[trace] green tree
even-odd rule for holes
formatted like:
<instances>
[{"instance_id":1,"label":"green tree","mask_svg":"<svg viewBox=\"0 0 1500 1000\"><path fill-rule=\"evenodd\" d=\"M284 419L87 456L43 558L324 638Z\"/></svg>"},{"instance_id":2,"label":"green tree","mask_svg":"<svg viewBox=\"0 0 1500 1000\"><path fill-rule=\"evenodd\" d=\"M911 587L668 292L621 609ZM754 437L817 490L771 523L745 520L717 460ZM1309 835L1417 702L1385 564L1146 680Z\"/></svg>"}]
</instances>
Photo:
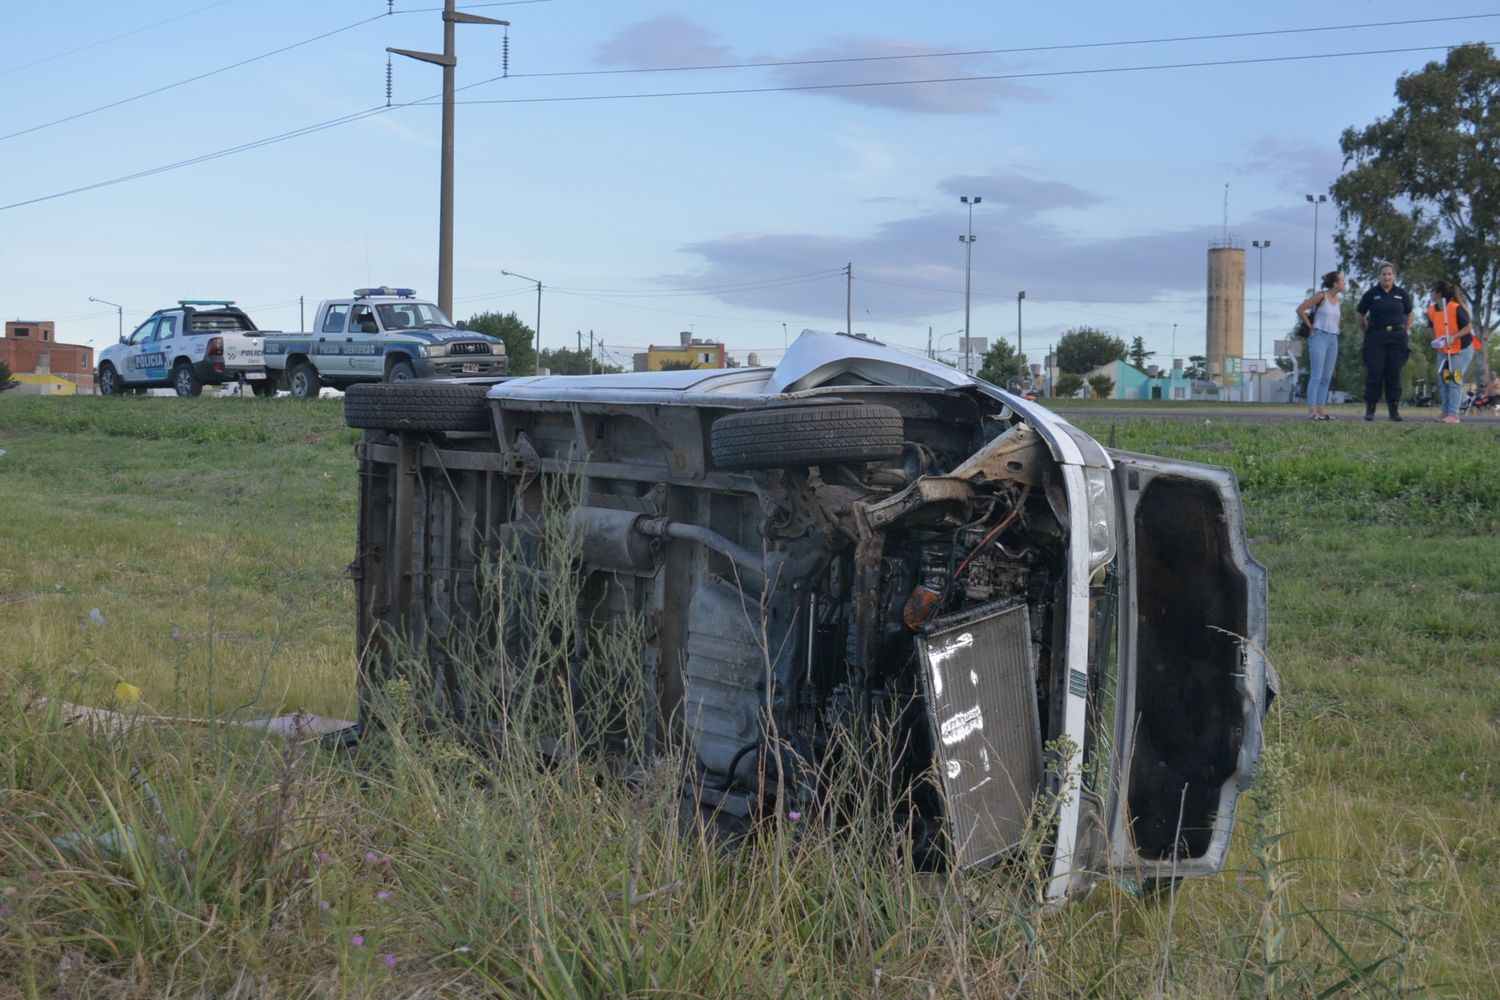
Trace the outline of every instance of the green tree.
<instances>
[{"instance_id":1,"label":"green tree","mask_svg":"<svg viewBox=\"0 0 1500 1000\"><path fill-rule=\"evenodd\" d=\"M1500 167L1500 61L1486 44L1468 44L1449 49L1445 62L1431 61L1422 70L1402 75L1395 83L1396 109L1364 128L1346 128L1340 139L1346 167L1331 189L1340 219L1334 238L1345 270L1374 278L1377 261L1388 260L1396 265L1403 284L1420 288L1441 277L1456 281L1473 301L1475 320L1482 330L1491 330L1500 268Z\"/></svg>"},{"instance_id":2,"label":"green tree","mask_svg":"<svg viewBox=\"0 0 1500 1000\"><path fill-rule=\"evenodd\" d=\"M1011 378L1024 373L1024 362L1009 341L1003 338L995 339L989 350L983 355L981 367L977 376L993 385L1004 387Z\"/></svg>"},{"instance_id":3,"label":"green tree","mask_svg":"<svg viewBox=\"0 0 1500 1000\"><path fill-rule=\"evenodd\" d=\"M19 387L19 382L14 379L12 371L5 362L0 362L0 392L6 391Z\"/></svg>"},{"instance_id":4,"label":"green tree","mask_svg":"<svg viewBox=\"0 0 1500 1000\"><path fill-rule=\"evenodd\" d=\"M476 314L466 321L466 326L470 330L498 338L505 342L508 359L508 373L514 375L530 375L536 372L536 356L534 346L534 331L519 319L514 311L506 314L489 311Z\"/></svg>"},{"instance_id":5,"label":"green tree","mask_svg":"<svg viewBox=\"0 0 1500 1000\"><path fill-rule=\"evenodd\" d=\"M1127 358L1127 348L1123 340L1098 329L1084 326L1067 331L1060 339L1056 348L1057 364L1061 371L1082 374L1107 363Z\"/></svg>"},{"instance_id":6,"label":"green tree","mask_svg":"<svg viewBox=\"0 0 1500 1000\"><path fill-rule=\"evenodd\" d=\"M1115 385L1114 379L1107 375L1099 374L1088 378L1088 384L1095 399L1106 399L1111 398Z\"/></svg>"},{"instance_id":7,"label":"green tree","mask_svg":"<svg viewBox=\"0 0 1500 1000\"><path fill-rule=\"evenodd\" d=\"M1082 376L1076 373L1063 373L1057 378L1054 388L1056 397L1074 397L1083 386L1084 381Z\"/></svg>"},{"instance_id":8,"label":"green tree","mask_svg":"<svg viewBox=\"0 0 1500 1000\"><path fill-rule=\"evenodd\" d=\"M1156 352L1146 350L1143 337L1138 335L1133 338L1127 353L1127 358L1132 365L1141 370L1146 370L1148 360L1155 356Z\"/></svg>"},{"instance_id":9,"label":"green tree","mask_svg":"<svg viewBox=\"0 0 1500 1000\"><path fill-rule=\"evenodd\" d=\"M1184 377L1193 380L1201 381L1207 379L1207 356L1195 355L1188 358L1188 363L1184 369Z\"/></svg>"},{"instance_id":10,"label":"green tree","mask_svg":"<svg viewBox=\"0 0 1500 1000\"><path fill-rule=\"evenodd\" d=\"M541 366L549 370L552 374L567 375L607 374L620 373L623 369L618 366L604 364L595 359L591 359L588 351L562 349L544 349L541 353Z\"/></svg>"}]
</instances>

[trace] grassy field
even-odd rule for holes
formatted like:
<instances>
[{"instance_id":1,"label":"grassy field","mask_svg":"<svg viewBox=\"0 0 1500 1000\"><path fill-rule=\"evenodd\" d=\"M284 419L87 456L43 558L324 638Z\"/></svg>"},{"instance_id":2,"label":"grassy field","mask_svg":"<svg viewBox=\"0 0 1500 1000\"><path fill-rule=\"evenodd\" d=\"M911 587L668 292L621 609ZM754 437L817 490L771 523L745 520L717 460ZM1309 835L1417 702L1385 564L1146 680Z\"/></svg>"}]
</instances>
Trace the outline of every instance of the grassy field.
<instances>
[{"instance_id":1,"label":"grassy field","mask_svg":"<svg viewBox=\"0 0 1500 1000\"><path fill-rule=\"evenodd\" d=\"M579 758L542 774L523 751L483 761L454 741L406 734L359 760L203 725L85 733L28 708L38 694L106 706L124 679L150 711L175 715L264 715L299 707L345 718L353 712L353 605L345 568L354 554L355 462L337 403L245 399L0 399L0 743L0 995L43 996L628 996L1500 996L1500 809L1496 804L1500 644L1500 448L1495 429L1483 425L1254 423L1132 415L1079 417L1086 430L1123 448L1232 466L1245 494L1253 552L1271 571L1271 658L1283 678L1266 778L1246 807L1230 871L1154 900L1124 879L1061 911L1036 908L1025 869L952 879L909 872L877 826L829 831L788 817L743 849L727 852L676 831L670 768L630 786Z\"/></svg>"}]
</instances>

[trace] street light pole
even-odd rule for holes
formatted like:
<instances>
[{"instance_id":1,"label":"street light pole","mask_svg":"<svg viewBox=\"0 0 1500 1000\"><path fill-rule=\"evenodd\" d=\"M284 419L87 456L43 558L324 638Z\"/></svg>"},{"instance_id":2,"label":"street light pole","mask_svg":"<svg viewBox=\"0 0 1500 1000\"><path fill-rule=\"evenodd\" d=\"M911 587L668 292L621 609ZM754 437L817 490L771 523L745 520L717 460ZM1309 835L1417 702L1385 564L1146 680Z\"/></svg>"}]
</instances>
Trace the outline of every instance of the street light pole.
<instances>
[{"instance_id":1,"label":"street light pole","mask_svg":"<svg viewBox=\"0 0 1500 1000\"><path fill-rule=\"evenodd\" d=\"M1254 240L1251 245L1258 250L1258 358L1263 366L1264 362L1263 341L1263 260L1264 250L1272 245L1270 240ZM1263 371L1257 371L1257 402L1261 401L1261 390L1263 386Z\"/></svg>"},{"instance_id":2,"label":"street light pole","mask_svg":"<svg viewBox=\"0 0 1500 1000\"><path fill-rule=\"evenodd\" d=\"M1022 303L1026 296L1026 292L1022 290L1017 293L1017 350L1018 360L1024 365L1024 353L1022 343Z\"/></svg>"},{"instance_id":3,"label":"street light pole","mask_svg":"<svg viewBox=\"0 0 1500 1000\"><path fill-rule=\"evenodd\" d=\"M1313 278L1311 286L1314 290L1318 287L1317 250L1318 219L1319 207L1328 200L1326 194L1316 195L1306 194L1306 201L1314 205L1313 254Z\"/></svg>"},{"instance_id":4,"label":"street light pole","mask_svg":"<svg viewBox=\"0 0 1500 1000\"><path fill-rule=\"evenodd\" d=\"M535 284L537 292L536 323L534 332L535 340L535 350L538 367L540 366L541 343L540 336L541 300L543 286L541 281L530 277L502 269L501 275L515 277Z\"/></svg>"},{"instance_id":5,"label":"street light pole","mask_svg":"<svg viewBox=\"0 0 1500 1000\"><path fill-rule=\"evenodd\" d=\"M442 128L441 138L438 301L440 309L451 318L452 314L453 256L454 132L455 108L455 24L468 23L508 26L510 22L457 11L454 0L444 0L443 18L444 26L444 52L439 54L388 47L385 51L441 66L443 71Z\"/></svg>"},{"instance_id":6,"label":"street light pole","mask_svg":"<svg viewBox=\"0 0 1500 1000\"><path fill-rule=\"evenodd\" d=\"M87 299L92 302L113 306L117 309L117 340L123 340L123 310L121 306L112 302L91 296Z\"/></svg>"},{"instance_id":7,"label":"street light pole","mask_svg":"<svg viewBox=\"0 0 1500 1000\"><path fill-rule=\"evenodd\" d=\"M965 314L964 341L965 372L972 374L972 350L970 336L971 258L972 244L975 239L972 229L972 217L973 207L983 201L981 196L961 196L961 202L968 206L968 216L967 235L961 235L960 239L965 245Z\"/></svg>"}]
</instances>

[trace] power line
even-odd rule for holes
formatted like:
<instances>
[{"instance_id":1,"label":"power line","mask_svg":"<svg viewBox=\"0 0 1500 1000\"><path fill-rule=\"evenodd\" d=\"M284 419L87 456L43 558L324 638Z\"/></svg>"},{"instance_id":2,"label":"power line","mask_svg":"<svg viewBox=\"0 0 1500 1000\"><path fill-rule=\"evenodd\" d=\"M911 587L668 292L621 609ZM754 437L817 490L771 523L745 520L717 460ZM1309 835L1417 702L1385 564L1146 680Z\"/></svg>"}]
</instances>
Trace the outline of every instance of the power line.
<instances>
[{"instance_id":1,"label":"power line","mask_svg":"<svg viewBox=\"0 0 1500 1000\"><path fill-rule=\"evenodd\" d=\"M1033 46L926 53L915 53L791 60L776 60L683 66L645 67L510 74L511 78L535 78L574 77L646 73L789 67L1000 55L1027 54L1099 48L1225 40L1428 24L1500 17L1500 14L1477 14L1435 18L1426 18L1300 28L1269 29L1254 31Z\"/></svg>"},{"instance_id":2,"label":"power line","mask_svg":"<svg viewBox=\"0 0 1500 1000\"><path fill-rule=\"evenodd\" d=\"M336 29L187 78L57 119L0 136L0 142L29 134L115 108L224 73L353 29L389 15L379 14Z\"/></svg>"},{"instance_id":3,"label":"power line","mask_svg":"<svg viewBox=\"0 0 1500 1000\"><path fill-rule=\"evenodd\" d=\"M1453 49L1454 45L1429 45L1409 47L1300 55L1289 55L1066 70L1057 70L920 79L770 86L691 91L465 100L456 103L468 105L540 104L685 97L749 95L765 93L814 91L941 84L953 84L1100 75L1108 74L1223 67L1398 54ZM478 86L506 78L498 76L469 86ZM414 105L429 105L431 101L417 101ZM1461 44L1493 44L1489 42L1466 42Z\"/></svg>"},{"instance_id":4,"label":"power line","mask_svg":"<svg viewBox=\"0 0 1500 1000\"><path fill-rule=\"evenodd\" d=\"M1286 56L1259 57L1234 60L1215 60L1168 64L959 77L921 80L884 81L637 94L535 98L473 100L455 102L465 104L506 104L574 102L668 97L713 96L949 83L962 83L1000 80L1097 75L1116 73L1233 66L1420 52L1453 48L1445 45ZM401 107L430 106L434 96L416 101L376 107L212 153L38 197L1 205L3 211L118 184L200 163L360 120ZM505 78L495 77L458 89L468 89ZM1493 44L1487 42L1465 44Z\"/></svg>"},{"instance_id":5,"label":"power line","mask_svg":"<svg viewBox=\"0 0 1500 1000\"><path fill-rule=\"evenodd\" d=\"M21 207L119 184L205 162L351 123L388 112L404 105L382 105L224 149L168 164L46 195L2 205L0 211Z\"/></svg>"},{"instance_id":6,"label":"power line","mask_svg":"<svg viewBox=\"0 0 1500 1000\"><path fill-rule=\"evenodd\" d=\"M215 0L217 1L140 27L27 63L0 70L0 77L13 73L120 40L228 3L233 0Z\"/></svg>"}]
</instances>

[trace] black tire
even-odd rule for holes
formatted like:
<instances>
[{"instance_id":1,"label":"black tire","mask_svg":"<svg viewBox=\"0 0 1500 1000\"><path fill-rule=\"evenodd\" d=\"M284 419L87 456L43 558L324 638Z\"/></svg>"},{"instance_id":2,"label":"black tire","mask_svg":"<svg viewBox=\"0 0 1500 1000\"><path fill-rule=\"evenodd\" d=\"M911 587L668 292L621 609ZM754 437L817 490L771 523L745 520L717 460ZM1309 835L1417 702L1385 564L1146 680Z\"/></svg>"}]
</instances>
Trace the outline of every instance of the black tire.
<instances>
[{"instance_id":1,"label":"black tire","mask_svg":"<svg viewBox=\"0 0 1500 1000\"><path fill-rule=\"evenodd\" d=\"M260 380L250 381L249 384L254 395L258 397L273 397L277 390L276 381L268 376L265 380Z\"/></svg>"},{"instance_id":2,"label":"black tire","mask_svg":"<svg viewBox=\"0 0 1500 1000\"><path fill-rule=\"evenodd\" d=\"M711 428L711 447L714 464L721 469L754 469L870 461L899 457L904 443L902 415L894 408L876 404L841 403L825 404L813 403L744 411L719 418Z\"/></svg>"},{"instance_id":3,"label":"black tire","mask_svg":"<svg viewBox=\"0 0 1500 1000\"><path fill-rule=\"evenodd\" d=\"M119 396L125 394L125 387L121 378L112 365L104 364L99 368L98 385L100 394L106 396Z\"/></svg>"},{"instance_id":4,"label":"black tire","mask_svg":"<svg viewBox=\"0 0 1500 1000\"><path fill-rule=\"evenodd\" d=\"M320 386L317 370L310 362L302 361L293 366L288 373L288 384L292 397L300 399L314 399L318 397Z\"/></svg>"},{"instance_id":5,"label":"black tire","mask_svg":"<svg viewBox=\"0 0 1500 1000\"><path fill-rule=\"evenodd\" d=\"M181 362L174 368L172 381L174 390L179 397L187 398L200 396L203 389L203 383L195 374L191 365L185 362Z\"/></svg>"},{"instance_id":6,"label":"black tire","mask_svg":"<svg viewBox=\"0 0 1500 1000\"><path fill-rule=\"evenodd\" d=\"M350 386L345 395L345 423L352 428L392 430L461 431L484 431L491 427L486 399L488 386L470 384L416 381L393 383L363 383Z\"/></svg>"},{"instance_id":7,"label":"black tire","mask_svg":"<svg viewBox=\"0 0 1500 1000\"><path fill-rule=\"evenodd\" d=\"M387 372L385 380L390 383L415 379L416 375L414 367L409 360L396 360L391 363Z\"/></svg>"}]
</instances>

